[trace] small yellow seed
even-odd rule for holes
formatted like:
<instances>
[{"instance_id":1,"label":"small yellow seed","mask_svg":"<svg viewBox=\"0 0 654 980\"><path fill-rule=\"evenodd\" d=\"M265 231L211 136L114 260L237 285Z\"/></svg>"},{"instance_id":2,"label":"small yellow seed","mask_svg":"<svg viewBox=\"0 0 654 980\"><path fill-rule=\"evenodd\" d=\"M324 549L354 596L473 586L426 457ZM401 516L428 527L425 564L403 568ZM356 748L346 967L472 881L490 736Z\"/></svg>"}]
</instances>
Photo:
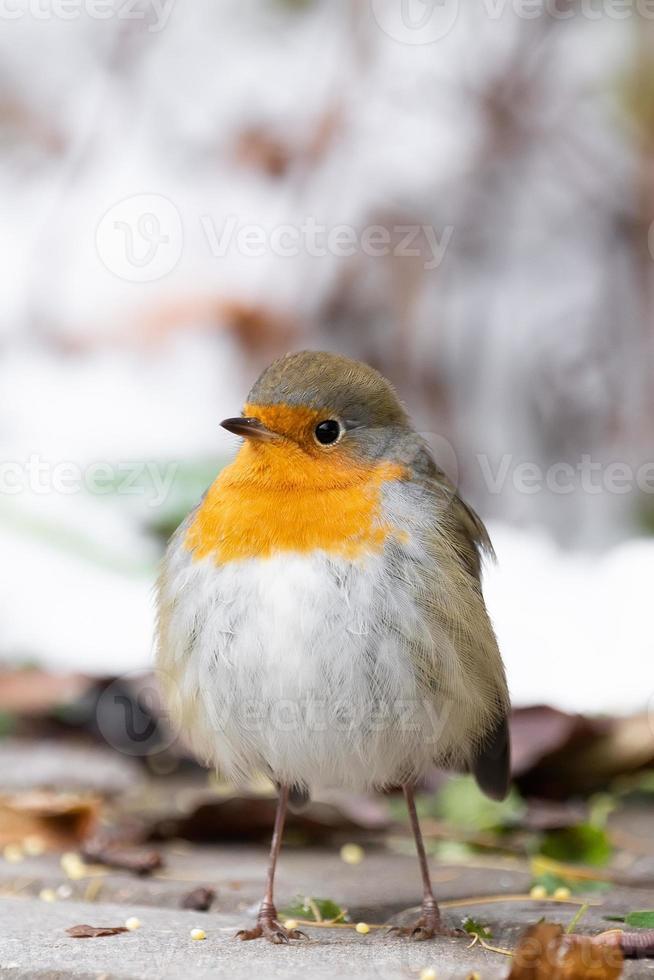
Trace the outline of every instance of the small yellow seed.
<instances>
[{"instance_id":1,"label":"small yellow seed","mask_svg":"<svg viewBox=\"0 0 654 980\"><path fill-rule=\"evenodd\" d=\"M30 856L40 856L45 852L46 846L44 839L37 835L27 835L23 841L23 848L26 854Z\"/></svg>"},{"instance_id":2,"label":"small yellow seed","mask_svg":"<svg viewBox=\"0 0 654 980\"><path fill-rule=\"evenodd\" d=\"M470 972L467 976L466 980L481 980L481 975L476 971Z\"/></svg>"},{"instance_id":3,"label":"small yellow seed","mask_svg":"<svg viewBox=\"0 0 654 980\"><path fill-rule=\"evenodd\" d=\"M359 922L355 927L355 931L360 934L364 935L369 933L370 929L369 925L364 922Z\"/></svg>"},{"instance_id":4,"label":"small yellow seed","mask_svg":"<svg viewBox=\"0 0 654 980\"><path fill-rule=\"evenodd\" d=\"M190 931L190 935L191 939L196 940L206 940L206 934L204 930L199 928L195 928Z\"/></svg>"},{"instance_id":5,"label":"small yellow seed","mask_svg":"<svg viewBox=\"0 0 654 980\"><path fill-rule=\"evenodd\" d=\"M530 896L534 899L543 899L547 897L547 891L544 885L534 885L530 890Z\"/></svg>"},{"instance_id":6,"label":"small yellow seed","mask_svg":"<svg viewBox=\"0 0 654 980\"><path fill-rule=\"evenodd\" d=\"M431 968L425 968L421 970L420 976L420 980L437 980L437 974L435 969Z\"/></svg>"},{"instance_id":7,"label":"small yellow seed","mask_svg":"<svg viewBox=\"0 0 654 980\"><path fill-rule=\"evenodd\" d=\"M284 925L287 929L292 930L296 929L298 927L298 923L296 919L289 918L284 921Z\"/></svg>"},{"instance_id":8,"label":"small yellow seed","mask_svg":"<svg viewBox=\"0 0 654 980\"><path fill-rule=\"evenodd\" d=\"M563 886L555 889L553 897L558 900L568 900L571 896L571 890L567 887Z\"/></svg>"},{"instance_id":9,"label":"small yellow seed","mask_svg":"<svg viewBox=\"0 0 654 980\"><path fill-rule=\"evenodd\" d=\"M341 859L348 864L355 865L361 863L365 856L365 852L361 846L355 843L349 843L342 846L340 850Z\"/></svg>"},{"instance_id":10,"label":"small yellow seed","mask_svg":"<svg viewBox=\"0 0 654 980\"><path fill-rule=\"evenodd\" d=\"M13 843L15 844L7 844L3 850L3 855L6 861L12 863L17 863L23 860L24 854L20 845Z\"/></svg>"},{"instance_id":11,"label":"small yellow seed","mask_svg":"<svg viewBox=\"0 0 654 980\"><path fill-rule=\"evenodd\" d=\"M45 902L56 902L56 895L55 891L51 888L45 888L40 891L39 896L40 899Z\"/></svg>"},{"instance_id":12,"label":"small yellow seed","mask_svg":"<svg viewBox=\"0 0 654 980\"><path fill-rule=\"evenodd\" d=\"M60 865L67 877L73 880L78 880L84 877L86 872L86 866L80 855L74 852L65 852L60 859Z\"/></svg>"},{"instance_id":13,"label":"small yellow seed","mask_svg":"<svg viewBox=\"0 0 654 980\"><path fill-rule=\"evenodd\" d=\"M140 928L141 924L140 920L136 917L132 916L127 919L124 924L126 928L130 931L134 931Z\"/></svg>"}]
</instances>

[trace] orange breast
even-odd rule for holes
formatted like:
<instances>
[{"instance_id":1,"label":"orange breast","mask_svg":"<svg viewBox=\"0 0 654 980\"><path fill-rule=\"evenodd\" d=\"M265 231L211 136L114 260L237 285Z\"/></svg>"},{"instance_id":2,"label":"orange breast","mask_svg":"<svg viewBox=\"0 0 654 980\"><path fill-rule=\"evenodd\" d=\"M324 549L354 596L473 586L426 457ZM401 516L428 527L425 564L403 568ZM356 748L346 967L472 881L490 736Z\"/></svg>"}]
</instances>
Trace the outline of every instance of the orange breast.
<instances>
[{"instance_id":1,"label":"orange breast","mask_svg":"<svg viewBox=\"0 0 654 980\"><path fill-rule=\"evenodd\" d=\"M334 555L353 558L371 550L380 551L388 535L397 532L383 521L381 511L381 488L385 482L402 478L405 470L400 465L388 462L369 464L358 462L339 449L326 454L308 454L291 441L279 443L245 442L233 463L224 469L209 490L186 534L185 545L198 559L212 554L218 563L257 557L264 558L283 551L307 552L320 548Z\"/></svg>"}]
</instances>

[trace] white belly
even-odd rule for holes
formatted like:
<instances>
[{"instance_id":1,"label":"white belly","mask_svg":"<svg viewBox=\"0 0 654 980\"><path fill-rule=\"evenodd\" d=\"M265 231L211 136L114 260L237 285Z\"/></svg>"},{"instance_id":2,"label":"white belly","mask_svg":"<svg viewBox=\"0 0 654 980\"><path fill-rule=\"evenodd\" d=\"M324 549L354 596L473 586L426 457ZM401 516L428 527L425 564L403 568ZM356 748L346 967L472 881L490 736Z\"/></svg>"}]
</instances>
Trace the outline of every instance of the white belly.
<instances>
[{"instance_id":1,"label":"white belly","mask_svg":"<svg viewBox=\"0 0 654 980\"><path fill-rule=\"evenodd\" d=\"M180 693L184 719L197 753L235 781L263 771L280 781L312 787L338 785L362 788L393 783L426 770L439 755L448 754L457 738L457 726L446 710L420 692L415 667L416 648L432 642L422 614L400 577L391 577L387 559L381 553L357 562L316 555L284 554L264 560L245 560L217 566L210 557L194 563L178 546L170 556L162 582L162 603L166 609L160 667L174 678Z\"/></svg>"}]
</instances>

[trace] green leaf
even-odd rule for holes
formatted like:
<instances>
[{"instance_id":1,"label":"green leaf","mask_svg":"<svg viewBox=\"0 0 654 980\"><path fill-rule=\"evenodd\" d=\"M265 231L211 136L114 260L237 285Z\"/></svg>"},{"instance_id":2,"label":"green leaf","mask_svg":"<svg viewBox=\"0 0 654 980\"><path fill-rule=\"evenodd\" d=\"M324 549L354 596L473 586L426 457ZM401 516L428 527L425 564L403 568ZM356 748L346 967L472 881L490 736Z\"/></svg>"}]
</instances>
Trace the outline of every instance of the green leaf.
<instances>
[{"instance_id":1,"label":"green leaf","mask_svg":"<svg viewBox=\"0 0 654 980\"><path fill-rule=\"evenodd\" d=\"M471 776L452 777L439 792L431 807L432 813L458 829L480 832L514 826L519 822L526 810L524 802L517 791L513 787L504 802L496 802L489 799L482 793Z\"/></svg>"},{"instance_id":2,"label":"green leaf","mask_svg":"<svg viewBox=\"0 0 654 980\"><path fill-rule=\"evenodd\" d=\"M295 896L288 905L281 909L281 915L287 918L296 918L314 921L341 919L345 918L345 910L332 900L327 898L319 898L303 896Z\"/></svg>"},{"instance_id":3,"label":"green leaf","mask_svg":"<svg viewBox=\"0 0 654 980\"><path fill-rule=\"evenodd\" d=\"M626 924L635 928L654 928L654 910L641 910L628 913L625 917Z\"/></svg>"},{"instance_id":4,"label":"green leaf","mask_svg":"<svg viewBox=\"0 0 654 980\"><path fill-rule=\"evenodd\" d=\"M603 918L607 921L624 923L635 928L654 928L654 910L639 910L630 912L625 915L605 915Z\"/></svg>"},{"instance_id":5,"label":"green leaf","mask_svg":"<svg viewBox=\"0 0 654 980\"><path fill-rule=\"evenodd\" d=\"M488 940L492 939L492 931L471 917L468 917L463 920L463 927L466 932L471 935L477 935L482 939Z\"/></svg>"},{"instance_id":6,"label":"green leaf","mask_svg":"<svg viewBox=\"0 0 654 980\"><path fill-rule=\"evenodd\" d=\"M612 855L612 845L604 829L590 824L578 824L578 825L549 832L543 836L539 849L539 854L561 862L580 863L595 866L602 866L606 864Z\"/></svg>"}]
</instances>

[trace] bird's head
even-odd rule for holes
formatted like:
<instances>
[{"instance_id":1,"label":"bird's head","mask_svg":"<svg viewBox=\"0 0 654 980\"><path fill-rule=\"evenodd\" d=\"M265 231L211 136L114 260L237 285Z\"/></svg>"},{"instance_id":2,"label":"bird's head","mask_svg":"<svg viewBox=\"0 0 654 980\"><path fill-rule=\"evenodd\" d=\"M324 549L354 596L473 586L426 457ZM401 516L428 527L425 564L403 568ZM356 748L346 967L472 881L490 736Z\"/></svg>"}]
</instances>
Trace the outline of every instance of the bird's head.
<instances>
[{"instance_id":1,"label":"bird's head","mask_svg":"<svg viewBox=\"0 0 654 980\"><path fill-rule=\"evenodd\" d=\"M221 424L227 430L245 438L248 450L253 453L261 464L267 462L273 466L283 463L316 473L337 475L353 468L369 468L382 461L399 462L403 454L400 449L414 434L407 415L390 383L370 366L336 354L303 350L278 359L263 372L251 390L241 416L224 420Z\"/></svg>"}]
</instances>

